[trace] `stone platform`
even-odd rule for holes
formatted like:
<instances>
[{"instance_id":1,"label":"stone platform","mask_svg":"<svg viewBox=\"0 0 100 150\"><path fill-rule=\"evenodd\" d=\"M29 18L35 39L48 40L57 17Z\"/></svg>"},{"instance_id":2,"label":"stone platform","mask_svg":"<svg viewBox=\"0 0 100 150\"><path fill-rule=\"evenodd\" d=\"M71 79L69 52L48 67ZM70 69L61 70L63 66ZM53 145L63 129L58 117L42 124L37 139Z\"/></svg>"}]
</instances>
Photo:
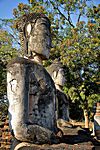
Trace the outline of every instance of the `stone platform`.
<instances>
[{"instance_id":1,"label":"stone platform","mask_svg":"<svg viewBox=\"0 0 100 150\"><path fill-rule=\"evenodd\" d=\"M63 128L63 135L61 134L58 135L59 143L57 144L45 144L41 145L33 144L25 142L20 142L15 140L12 146L11 150L100 150L100 141L97 140L91 136L89 132L84 129L83 129L79 127L73 128L69 128L65 127L67 128Z\"/></svg>"},{"instance_id":2,"label":"stone platform","mask_svg":"<svg viewBox=\"0 0 100 150\"><path fill-rule=\"evenodd\" d=\"M94 145L90 145L90 143L78 144L71 145L63 143L59 144L47 145L39 145L31 144L23 142L19 144L13 149L16 150L91 150L96 147L92 146Z\"/></svg>"}]
</instances>

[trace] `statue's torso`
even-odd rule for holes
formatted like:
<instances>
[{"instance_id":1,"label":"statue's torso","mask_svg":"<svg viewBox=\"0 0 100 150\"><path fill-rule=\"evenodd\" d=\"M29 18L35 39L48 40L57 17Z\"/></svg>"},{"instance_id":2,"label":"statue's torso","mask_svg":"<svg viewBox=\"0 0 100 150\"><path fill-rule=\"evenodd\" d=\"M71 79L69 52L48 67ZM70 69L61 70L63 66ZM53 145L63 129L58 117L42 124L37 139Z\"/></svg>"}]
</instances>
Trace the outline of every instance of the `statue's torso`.
<instances>
[{"instance_id":1,"label":"statue's torso","mask_svg":"<svg viewBox=\"0 0 100 150\"><path fill-rule=\"evenodd\" d=\"M9 94L8 92L9 106L9 111L11 115L11 123L13 127L17 126L17 121L18 122L18 124L25 123L29 123L36 124L54 131L56 118L55 113L55 102L56 96L54 83L50 76L44 68L40 65L36 63L23 58L19 58L13 62L12 63L8 68L9 72L8 84ZM12 92L13 83L16 82L16 84L14 88L15 92L13 90ZM16 119L17 116L17 120Z\"/></svg>"}]
</instances>

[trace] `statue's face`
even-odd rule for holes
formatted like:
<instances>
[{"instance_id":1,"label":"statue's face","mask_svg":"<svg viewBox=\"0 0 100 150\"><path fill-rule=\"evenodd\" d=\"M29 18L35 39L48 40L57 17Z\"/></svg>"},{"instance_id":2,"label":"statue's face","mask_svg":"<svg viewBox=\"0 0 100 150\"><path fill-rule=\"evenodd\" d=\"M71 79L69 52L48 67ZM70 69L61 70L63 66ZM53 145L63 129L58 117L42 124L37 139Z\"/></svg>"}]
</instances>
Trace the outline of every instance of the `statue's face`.
<instances>
[{"instance_id":1,"label":"statue's face","mask_svg":"<svg viewBox=\"0 0 100 150\"><path fill-rule=\"evenodd\" d=\"M43 59L47 59L49 58L49 54L51 46L51 41L50 26L49 21L45 18L38 18L35 23L36 24L29 23L27 26L27 30L29 38L28 47L28 51L34 52L42 56Z\"/></svg>"},{"instance_id":2,"label":"statue's face","mask_svg":"<svg viewBox=\"0 0 100 150\"><path fill-rule=\"evenodd\" d=\"M57 80L59 81L59 85L62 86L64 86L65 82L65 78L63 69L59 69L57 76Z\"/></svg>"},{"instance_id":3,"label":"statue's face","mask_svg":"<svg viewBox=\"0 0 100 150\"><path fill-rule=\"evenodd\" d=\"M55 83L56 84L62 86L64 86L66 79L65 78L63 69L59 69L58 72L55 71L52 77L53 77L53 79Z\"/></svg>"}]
</instances>

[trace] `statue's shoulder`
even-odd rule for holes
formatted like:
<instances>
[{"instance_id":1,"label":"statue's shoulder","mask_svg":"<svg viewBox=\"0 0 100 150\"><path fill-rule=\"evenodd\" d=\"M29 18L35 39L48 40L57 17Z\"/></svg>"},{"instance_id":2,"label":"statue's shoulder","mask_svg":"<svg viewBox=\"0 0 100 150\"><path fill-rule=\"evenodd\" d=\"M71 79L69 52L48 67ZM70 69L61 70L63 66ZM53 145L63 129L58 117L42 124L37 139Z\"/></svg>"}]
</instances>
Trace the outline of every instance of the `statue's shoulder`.
<instances>
[{"instance_id":1,"label":"statue's shoulder","mask_svg":"<svg viewBox=\"0 0 100 150\"><path fill-rule=\"evenodd\" d=\"M27 72L30 72L26 75L28 75L33 78L34 76L35 78L41 85L44 81L45 86L46 84L49 85L49 84L53 87L51 88L55 88L54 82L53 81L50 75L47 71L42 65L37 63L36 61L32 61L32 60L21 57L17 57L13 59L8 63L7 68L8 69L13 67L14 66L15 66L14 69L17 65L18 64L21 66L23 66L22 69L23 67L26 68Z\"/></svg>"}]
</instances>

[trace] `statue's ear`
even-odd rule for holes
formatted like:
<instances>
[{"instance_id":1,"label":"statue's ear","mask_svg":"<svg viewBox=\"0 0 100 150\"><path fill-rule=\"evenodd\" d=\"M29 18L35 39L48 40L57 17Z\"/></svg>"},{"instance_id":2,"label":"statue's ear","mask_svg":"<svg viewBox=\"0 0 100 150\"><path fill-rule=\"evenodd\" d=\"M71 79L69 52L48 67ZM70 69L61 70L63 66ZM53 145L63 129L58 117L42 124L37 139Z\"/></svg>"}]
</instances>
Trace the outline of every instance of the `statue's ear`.
<instances>
[{"instance_id":1,"label":"statue's ear","mask_svg":"<svg viewBox=\"0 0 100 150\"><path fill-rule=\"evenodd\" d=\"M54 71L52 75L52 77L54 80L57 76L57 71Z\"/></svg>"},{"instance_id":2,"label":"statue's ear","mask_svg":"<svg viewBox=\"0 0 100 150\"><path fill-rule=\"evenodd\" d=\"M27 35L30 35L32 27L30 22L29 24L26 25L26 29Z\"/></svg>"}]
</instances>

